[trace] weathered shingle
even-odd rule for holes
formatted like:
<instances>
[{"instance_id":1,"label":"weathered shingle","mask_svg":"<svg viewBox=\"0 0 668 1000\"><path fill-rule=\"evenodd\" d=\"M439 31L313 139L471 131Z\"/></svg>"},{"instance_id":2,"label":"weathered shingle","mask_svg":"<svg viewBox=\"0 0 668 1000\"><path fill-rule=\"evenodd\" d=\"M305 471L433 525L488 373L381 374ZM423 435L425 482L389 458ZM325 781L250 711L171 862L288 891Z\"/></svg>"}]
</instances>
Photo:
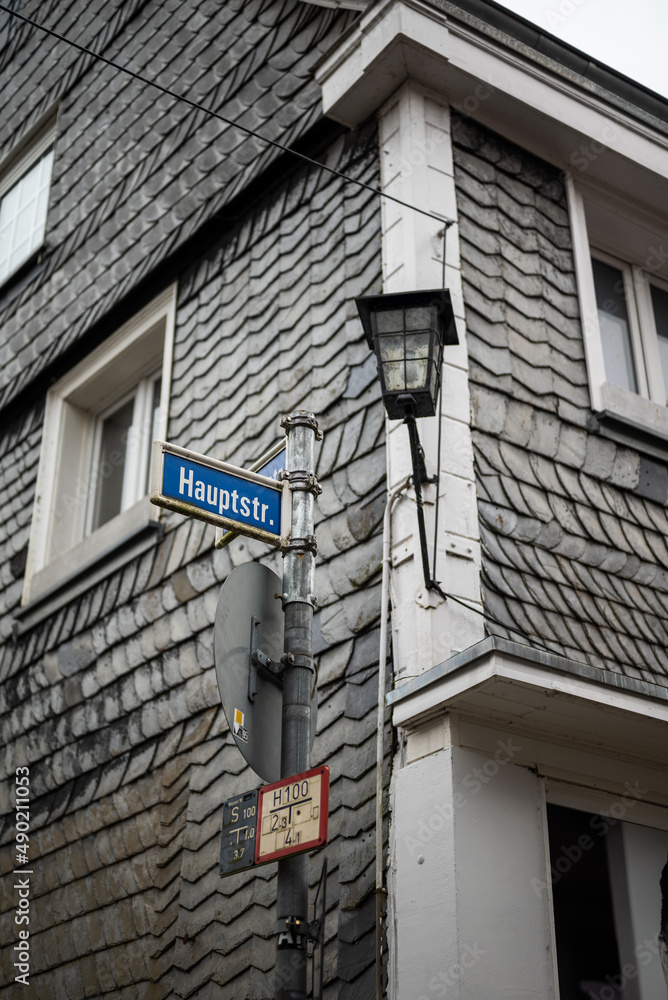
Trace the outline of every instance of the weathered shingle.
<instances>
[{"instance_id":1,"label":"weathered shingle","mask_svg":"<svg viewBox=\"0 0 668 1000\"><path fill-rule=\"evenodd\" d=\"M530 642L613 671L666 684L665 627L666 507L636 495L642 457L636 452L588 431L589 398L563 184L557 171L468 119L453 114L454 163L460 217L462 265L471 371L471 392L483 562L483 598L490 617L488 631Z\"/></svg>"}]
</instances>

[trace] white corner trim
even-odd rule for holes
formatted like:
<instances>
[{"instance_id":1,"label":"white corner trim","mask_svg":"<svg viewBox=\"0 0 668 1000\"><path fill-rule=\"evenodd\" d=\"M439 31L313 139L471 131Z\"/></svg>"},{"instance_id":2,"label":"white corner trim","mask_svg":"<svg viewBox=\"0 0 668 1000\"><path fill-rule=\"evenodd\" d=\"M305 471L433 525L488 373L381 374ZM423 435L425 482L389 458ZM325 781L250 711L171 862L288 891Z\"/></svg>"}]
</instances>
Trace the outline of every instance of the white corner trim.
<instances>
[{"instance_id":1,"label":"white corner trim","mask_svg":"<svg viewBox=\"0 0 668 1000\"><path fill-rule=\"evenodd\" d=\"M432 485L424 490L430 569L434 568L433 546L436 502L439 506L436 577L445 591L469 600L471 611L444 602L435 592L426 590L418 539L415 505L408 496L392 510L392 563L390 584L395 675L400 678L420 674L442 660L453 649L467 646L484 636L480 589L480 553L470 416L466 338L448 102L440 94L409 80L381 107L378 116L381 190L434 215L430 217L387 199L381 199L383 286L385 292L442 287L443 277L443 219L452 220L446 240L446 285L451 295L460 344L446 348L443 365L442 442L439 497ZM412 472L406 427L396 421L387 423L388 486L392 489ZM419 431L429 471L435 471L439 462L439 417L419 420Z\"/></svg>"},{"instance_id":2,"label":"white corner trim","mask_svg":"<svg viewBox=\"0 0 668 1000\"><path fill-rule=\"evenodd\" d=\"M606 377L591 259L591 253L587 228L583 197L575 184L572 174L566 173L565 183L570 222L579 304L592 409L599 412L604 409L602 391L602 387Z\"/></svg>"}]
</instances>

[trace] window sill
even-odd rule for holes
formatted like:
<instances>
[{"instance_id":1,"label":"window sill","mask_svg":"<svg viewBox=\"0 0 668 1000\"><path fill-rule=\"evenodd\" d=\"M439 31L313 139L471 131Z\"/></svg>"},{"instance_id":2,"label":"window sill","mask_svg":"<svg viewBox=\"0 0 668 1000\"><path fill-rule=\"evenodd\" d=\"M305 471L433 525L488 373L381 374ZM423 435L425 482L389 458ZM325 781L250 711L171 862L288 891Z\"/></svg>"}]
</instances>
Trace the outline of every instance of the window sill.
<instances>
[{"instance_id":1,"label":"window sill","mask_svg":"<svg viewBox=\"0 0 668 1000\"><path fill-rule=\"evenodd\" d=\"M637 451L641 457L641 472L645 471L653 483L648 486L649 492L641 485L647 477L642 475L636 492L662 504L668 503L668 407L661 406L609 383L604 383L600 387L599 402L601 407L594 412L588 430L597 433L621 446Z\"/></svg>"},{"instance_id":2,"label":"window sill","mask_svg":"<svg viewBox=\"0 0 668 1000\"><path fill-rule=\"evenodd\" d=\"M33 575L30 581L27 602L15 612L14 630L17 635L22 633L84 592L154 544L156 533L162 529L158 510L145 496L133 506L116 517L54 561Z\"/></svg>"},{"instance_id":3,"label":"window sill","mask_svg":"<svg viewBox=\"0 0 668 1000\"><path fill-rule=\"evenodd\" d=\"M619 421L632 427L639 431L664 438L668 440L668 407L659 405L636 394L607 382L601 386L601 398L603 415Z\"/></svg>"}]
</instances>

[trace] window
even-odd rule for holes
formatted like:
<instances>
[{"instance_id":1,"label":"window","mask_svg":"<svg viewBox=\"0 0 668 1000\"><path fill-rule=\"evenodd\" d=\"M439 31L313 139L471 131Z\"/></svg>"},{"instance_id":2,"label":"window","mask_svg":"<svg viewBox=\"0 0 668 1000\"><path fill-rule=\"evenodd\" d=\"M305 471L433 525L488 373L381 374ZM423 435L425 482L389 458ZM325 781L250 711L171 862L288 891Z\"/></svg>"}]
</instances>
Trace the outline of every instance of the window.
<instances>
[{"instance_id":1,"label":"window","mask_svg":"<svg viewBox=\"0 0 668 1000\"><path fill-rule=\"evenodd\" d=\"M576 187L571 177L567 183L578 288L593 411L644 431L668 438L668 257L664 250L668 228L662 228L658 212L654 217L616 196L583 186Z\"/></svg>"},{"instance_id":2,"label":"window","mask_svg":"<svg viewBox=\"0 0 668 1000\"><path fill-rule=\"evenodd\" d=\"M552 890L560 995L561 1000L654 1000L667 994L668 970L665 966L665 936L668 931L668 832L624 821L620 816L629 811L618 801L604 816L555 805L547 806Z\"/></svg>"},{"instance_id":3,"label":"window","mask_svg":"<svg viewBox=\"0 0 668 1000\"><path fill-rule=\"evenodd\" d=\"M48 391L35 503L24 590L24 604L52 591L74 575L100 561L158 519L159 512L148 500L152 440L165 437L174 321L175 289L170 288L118 331Z\"/></svg>"},{"instance_id":4,"label":"window","mask_svg":"<svg viewBox=\"0 0 668 1000\"><path fill-rule=\"evenodd\" d=\"M131 506L147 492L150 473L150 443L159 436L161 376L160 371L140 380L132 390L96 417L93 439L92 486L88 501L87 533L94 531Z\"/></svg>"},{"instance_id":5,"label":"window","mask_svg":"<svg viewBox=\"0 0 668 1000\"><path fill-rule=\"evenodd\" d=\"M55 125L52 120L49 125L41 129L39 135L19 157L14 156L8 166L0 175L0 283L14 272L40 248L44 240L54 151Z\"/></svg>"},{"instance_id":6,"label":"window","mask_svg":"<svg viewBox=\"0 0 668 1000\"><path fill-rule=\"evenodd\" d=\"M607 381L629 391L653 400L662 406L666 406L668 379L668 292L665 286L650 280L641 268L623 263L594 250L592 268L606 377Z\"/></svg>"}]
</instances>

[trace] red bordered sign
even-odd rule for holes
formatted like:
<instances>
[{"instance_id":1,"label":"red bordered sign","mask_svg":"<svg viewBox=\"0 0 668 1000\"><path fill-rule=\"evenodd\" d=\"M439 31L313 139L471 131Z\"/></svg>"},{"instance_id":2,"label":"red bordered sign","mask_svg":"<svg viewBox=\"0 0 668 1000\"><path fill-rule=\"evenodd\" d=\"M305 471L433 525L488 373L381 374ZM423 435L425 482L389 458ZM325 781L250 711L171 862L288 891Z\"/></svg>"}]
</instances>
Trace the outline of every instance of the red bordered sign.
<instances>
[{"instance_id":1,"label":"red bordered sign","mask_svg":"<svg viewBox=\"0 0 668 1000\"><path fill-rule=\"evenodd\" d=\"M329 795L329 767L322 766L259 788L257 836L255 850L255 863L259 864L322 847L327 841L327 830Z\"/></svg>"}]
</instances>

